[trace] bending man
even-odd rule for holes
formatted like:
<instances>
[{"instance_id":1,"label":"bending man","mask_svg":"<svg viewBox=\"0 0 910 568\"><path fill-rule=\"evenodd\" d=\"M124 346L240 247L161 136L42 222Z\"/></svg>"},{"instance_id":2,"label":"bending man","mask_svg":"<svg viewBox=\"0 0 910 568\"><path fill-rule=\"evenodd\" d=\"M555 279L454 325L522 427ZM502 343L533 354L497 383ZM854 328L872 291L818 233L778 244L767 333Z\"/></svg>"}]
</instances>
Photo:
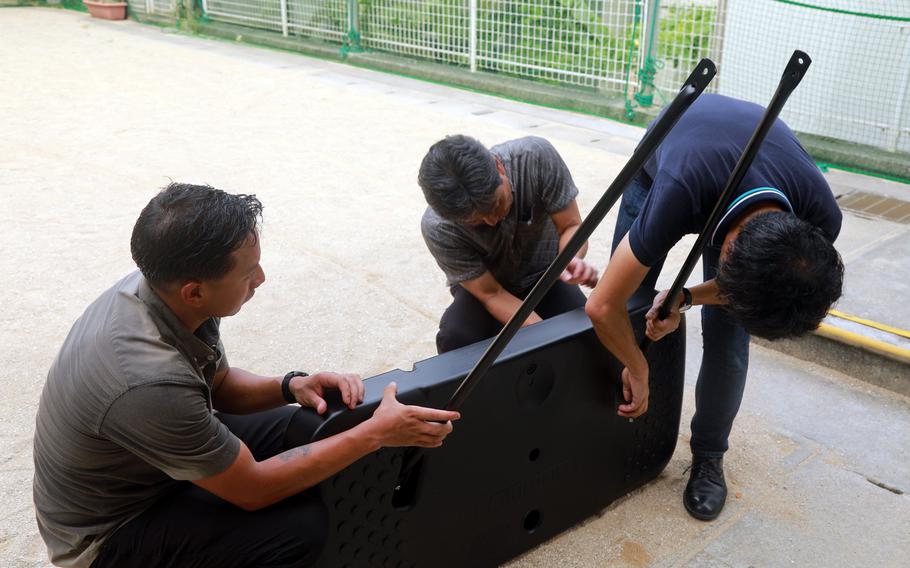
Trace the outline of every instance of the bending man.
<instances>
[{"instance_id":1,"label":"bending man","mask_svg":"<svg viewBox=\"0 0 910 568\"><path fill-rule=\"evenodd\" d=\"M843 265L832 243L840 231L841 214L828 184L789 128L777 120L703 253L704 282L681 293L668 320L656 321L656 309L667 293L659 294L647 316L647 335L655 341L678 327L681 311L692 305L702 305L703 357L696 387L696 410L691 425L692 467L683 502L690 514L705 521L717 518L727 497L722 458L728 447L728 437L741 402L747 373L750 334L771 339L796 336L816 328L842 290ZM640 285L653 289L668 251L686 234L701 232L734 166L764 111L757 105L717 95L702 95L680 120L624 194L615 231L611 262L587 303L587 311L603 344L625 365L622 378L627 402L618 408L621 416L637 417L648 407L648 365L634 338L625 303Z\"/></svg>"}]
</instances>

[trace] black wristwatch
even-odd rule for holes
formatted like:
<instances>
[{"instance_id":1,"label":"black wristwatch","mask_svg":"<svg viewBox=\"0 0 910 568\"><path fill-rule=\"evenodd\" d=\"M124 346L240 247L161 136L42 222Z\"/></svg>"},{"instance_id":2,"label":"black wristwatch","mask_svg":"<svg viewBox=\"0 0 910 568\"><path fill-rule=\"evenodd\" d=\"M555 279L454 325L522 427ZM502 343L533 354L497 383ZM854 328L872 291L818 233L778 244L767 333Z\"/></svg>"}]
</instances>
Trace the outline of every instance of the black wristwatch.
<instances>
[{"instance_id":1,"label":"black wristwatch","mask_svg":"<svg viewBox=\"0 0 910 568\"><path fill-rule=\"evenodd\" d=\"M281 389L283 397L290 405L298 402L291 391L289 386L292 378L297 377L304 377L308 376L308 373L300 371L291 371L286 374L283 379L281 385Z\"/></svg>"},{"instance_id":2,"label":"black wristwatch","mask_svg":"<svg viewBox=\"0 0 910 568\"><path fill-rule=\"evenodd\" d=\"M683 300L678 311L681 313L686 311L692 307L692 295L689 289L685 287L682 288Z\"/></svg>"}]
</instances>

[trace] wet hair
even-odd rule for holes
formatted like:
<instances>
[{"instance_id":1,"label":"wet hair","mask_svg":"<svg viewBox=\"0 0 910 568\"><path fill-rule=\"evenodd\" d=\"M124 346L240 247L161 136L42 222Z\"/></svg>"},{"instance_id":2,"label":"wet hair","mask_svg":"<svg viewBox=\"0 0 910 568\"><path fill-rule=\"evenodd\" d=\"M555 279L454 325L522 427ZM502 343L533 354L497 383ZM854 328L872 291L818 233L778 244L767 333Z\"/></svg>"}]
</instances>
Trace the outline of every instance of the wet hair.
<instances>
[{"instance_id":1,"label":"wet hair","mask_svg":"<svg viewBox=\"0 0 910 568\"><path fill-rule=\"evenodd\" d=\"M476 139L462 135L451 135L434 144L423 159L419 169L418 182L430 207L443 218L454 221L458 221L466 219L475 213L486 214L493 208L495 201L495 191L502 183L493 155Z\"/></svg>"},{"instance_id":2,"label":"wet hair","mask_svg":"<svg viewBox=\"0 0 910 568\"><path fill-rule=\"evenodd\" d=\"M263 204L253 195L233 195L206 185L171 183L153 198L142 211L134 226L131 238L131 251L133 259L146 279L155 286L166 287L192 280L216 280L227 274L233 267L231 253L238 249L250 238L257 239Z\"/></svg>"},{"instance_id":3,"label":"wet hair","mask_svg":"<svg viewBox=\"0 0 910 568\"><path fill-rule=\"evenodd\" d=\"M841 296L844 268L839 254L821 230L789 212L766 212L751 218L744 224L719 268L716 280L720 296L726 300L729 312L752 335L772 340L802 335L817 328L831 306Z\"/></svg>"}]
</instances>

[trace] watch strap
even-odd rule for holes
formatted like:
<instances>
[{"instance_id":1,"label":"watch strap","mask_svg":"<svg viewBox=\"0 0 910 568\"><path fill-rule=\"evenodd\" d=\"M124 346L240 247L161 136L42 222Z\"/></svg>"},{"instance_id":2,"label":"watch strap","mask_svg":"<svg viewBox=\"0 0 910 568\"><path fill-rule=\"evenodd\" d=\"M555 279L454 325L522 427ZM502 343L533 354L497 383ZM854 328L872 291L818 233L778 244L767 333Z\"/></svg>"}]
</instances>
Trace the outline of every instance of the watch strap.
<instances>
[{"instance_id":1,"label":"watch strap","mask_svg":"<svg viewBox=\"0 0 910 568\"><path fill-rule=\"evenodd\" d=\"M297 403L297 401L290 389L290 381L295 377L303 377L308 376L308 373L300 371L289 371L284 377L281 384L281 389L283 397L287 403L292 404Z\"/></svg>"},{"instance_id":2,"label":"watch strap","mask_svg":"<svg viewBox=\"0 0 910 568\"><path fill-rule=\"evenodd\" d=\"M691 292L688 288L684 287L682 289L683 301L679 308L679 312L683 312L691 308L693 299Z\"/></svg>"}]
</instances>

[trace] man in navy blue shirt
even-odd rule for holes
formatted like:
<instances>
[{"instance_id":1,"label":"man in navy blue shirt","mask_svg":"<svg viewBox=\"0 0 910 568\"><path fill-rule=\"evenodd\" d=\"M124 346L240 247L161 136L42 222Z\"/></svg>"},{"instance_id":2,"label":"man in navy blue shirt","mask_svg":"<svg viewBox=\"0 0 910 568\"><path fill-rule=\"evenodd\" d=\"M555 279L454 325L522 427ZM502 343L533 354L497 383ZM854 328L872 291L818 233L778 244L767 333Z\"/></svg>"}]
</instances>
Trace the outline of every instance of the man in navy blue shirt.
<instances>
[{"instance_id":1,"label":"man in navy blue shirt","mask_svg":"<svg viewBox=\"0 0 910 568\"><path fill-rule=\"evenodd\" d=\"M691 423L693 463L683 502L690 515L706 521L718 517L727 496L721 460L728 447L728 437L741 402L746 377L750 334L770 339L797 336L816 328L841 292L844 267L832 243L839 233L842 217L831 190L818 169L786 124L776 121L703 252L704 282L680 293L670 317L660 322L655 312L668 291L659 294L647 316L647 335L655 341L678 328L680 313L692 305L702 305L703 357L696 387L696 411ZM619 406L618 414L632 418L642 415L648 407L648 364L636 343L625 304L640 285L653 289L668 251L686 234L701 232L728 178L765 109L757 105L718 95L701 95L668 135L624 194L615 231L612 260L585 306L600 340L625 366L622 377L625 403Z\"/></svg>"}]
</instances>

